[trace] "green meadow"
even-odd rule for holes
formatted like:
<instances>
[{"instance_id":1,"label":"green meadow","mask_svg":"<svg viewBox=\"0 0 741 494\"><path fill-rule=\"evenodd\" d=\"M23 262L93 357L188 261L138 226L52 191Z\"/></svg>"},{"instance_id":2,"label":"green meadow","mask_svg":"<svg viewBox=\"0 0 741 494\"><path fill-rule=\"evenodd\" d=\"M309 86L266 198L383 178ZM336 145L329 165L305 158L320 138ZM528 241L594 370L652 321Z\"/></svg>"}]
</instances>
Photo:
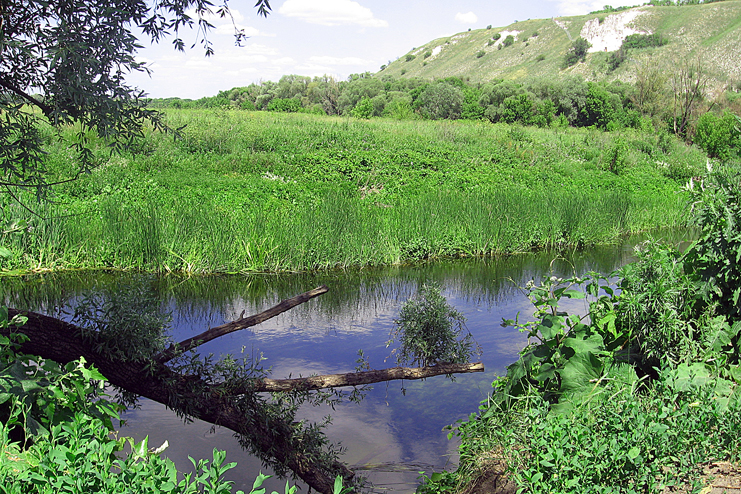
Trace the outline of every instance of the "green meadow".
<instances>
[{"instance_id":1,"label":"green meadow","mask_svg":"<svg viewBox=\"0 0 741 494\"><path fill-rule=\"evenodd\" d=\"M102 142L96 149L99 166L77 180L55 186L52 203L38 203L31 194L25 200L28 210L4 196L4 228L0 242L7 250L0 266L6 272L52 269L105 268L204 273L289 271L405 263L444 257L501 255L545 248L574 247L609 242L627 234L659 228L683 226L687 211L686 198L678 192L691 177L705 173L705 154L669 136L630 130L609 133L593 129L555 128L544 129L466 121L404 121L229 110L172 110L165 111L170 128L183 127L181 137L150 131L134 150L112 155ZM75 152L55 143L48 129L48 171L60 180L76 170Z\"/></svg>"}]
</instances>

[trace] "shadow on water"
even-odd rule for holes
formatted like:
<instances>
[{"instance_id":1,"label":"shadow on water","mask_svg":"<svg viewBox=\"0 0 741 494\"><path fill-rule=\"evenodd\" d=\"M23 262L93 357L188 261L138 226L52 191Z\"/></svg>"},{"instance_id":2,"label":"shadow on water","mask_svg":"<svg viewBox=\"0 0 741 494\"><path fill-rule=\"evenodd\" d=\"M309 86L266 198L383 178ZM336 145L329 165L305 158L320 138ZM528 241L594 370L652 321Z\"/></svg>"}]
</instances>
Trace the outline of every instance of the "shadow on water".
<instances>
[{"instance_id":1,"label":"shadow on water","mask_svg":"<svg viewBox=\"0 0 741 494\"><path fill-rule=\"evenodd\" d=\"M609 273L630 261L637 238L625 243L557 254L546 252L497 258L447 261L408 266L297 274L186 277L104 272L66 272L0 279L0 298L8 305L67 318L78 299L91 291L104 295L127 284L144 284L162 300L162 310L172 313L172 339L182 340L211 327L235 319L244 311L248 315L265 309L284 299L326 283L329 293L255 327L203 345L202 353L264 355L275 377L281 377L354 371L358 350L362 348L372 368L396 366L385 343L401 305L414 294L422 282L440 282L447 300L466 316L468 328L482 348L486 373L458 375L453 383L441 376L422 381L378 383L361 403L343 403L333 411L323 408L302 410L306 419L319 421L331 412L332 424L327 428L328 437L346 447L343 460L373 481L378 492L414 492L419 471L455 467L457 442L448 440L444 427L475 412L480 401L486 398L496 375L503 374L527 340L513 328L501 328L501 319L533 313L527 299L518 287L550 275L565 277L590 271ZM239 465L226 476L247 493L260 467L259 461L243 452L229 432L198 421L185 424L159 404L142 399L141 408L126 412L122 434L141 439L148 434L152 447L168 440L170 447L165 453L184 471L192 468L187 457L210 458L212 448L226 449L229 461L237 461ZM283 482L270 480L267 488L283 491Z\"/></svg>"}]
</instances>

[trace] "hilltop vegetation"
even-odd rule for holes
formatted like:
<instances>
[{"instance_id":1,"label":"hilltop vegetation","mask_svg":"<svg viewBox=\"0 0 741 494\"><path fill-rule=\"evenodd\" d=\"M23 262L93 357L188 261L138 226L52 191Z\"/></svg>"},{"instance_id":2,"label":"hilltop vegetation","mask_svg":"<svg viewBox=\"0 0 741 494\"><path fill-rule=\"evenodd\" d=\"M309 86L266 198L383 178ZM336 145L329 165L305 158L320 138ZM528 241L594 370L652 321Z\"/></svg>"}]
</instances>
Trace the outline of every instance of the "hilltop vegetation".
<instances>
[{"instance_id":1,"label":"hilltop vegetation","mask_svg":"<svg viewBox=\"0 0 741 494\"><path fill-rule=\"evenodd\" d=\"M488 27L433 40L382 66L378 76L386 75L435 79L450 77L462 77L474 83L484 83L500 79L523 81L536 77L558 77L565 74L578 75L593 81L635 81L640 66L657 65L670 71L676 61L683 58L702 56L712 80L712 87L717 90L741 81L741 66L736 62L741 56L741 2L735 1L697 3L683 1L681 6L667 5L672 2L658 2L630 9L608 9L580 16L545 19L529 19L501 27ZM667 42L659 46L647 46L630 52L631 64L622 64L618 70L610 70L609 57L620 49L622 41L632 34L657 35ZM584 38L592 45L583 63L570 65L564 70L562 60L578 37Z\"/></svg>"},{"instance_id":2,"label":"hilltop vegetation","mask_svg":"<svg viewBox=\"0 0 741 494\"><path fill-rule=\"evenodd\" d=\"M330 77L283 76L278 82L267 81L221 91L218 95L194 101L175 98L151 101L156 108L232 107L247 110L310 113L332 115L350 115L361 118L388 117L398 119L465 119L541 126L564 125L610 129L630 128L671 132L692 143L700 116L711 110L721 117L724 111L741 115L741 25L741 1L734 0L696 5L668 6L663 4L624 9L608 8L585 16L517 22L511 26L470 31L423 45L383 67L378 73L353 74L344 82Z\"/></svg>"}]
</instances>

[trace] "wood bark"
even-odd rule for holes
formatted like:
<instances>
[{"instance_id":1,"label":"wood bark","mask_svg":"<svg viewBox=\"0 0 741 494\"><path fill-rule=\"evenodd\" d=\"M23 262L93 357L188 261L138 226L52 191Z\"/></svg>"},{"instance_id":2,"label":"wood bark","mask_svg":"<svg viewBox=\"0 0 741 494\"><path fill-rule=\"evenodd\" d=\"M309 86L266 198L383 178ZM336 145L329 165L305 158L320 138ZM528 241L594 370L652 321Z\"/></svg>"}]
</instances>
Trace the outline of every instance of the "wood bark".
<instances>
[{"instance_id":1,"label":"wood bark","mask_svg":"<svg viewBox=\"0 0 741 494\"><path fill-rule=\"evenodd\" d=\"M480 362L475 363L455 364L448 363L416 368L397 367L377 370L349 373L312 376L304 378L284 379L258 379L252 389L259 392L285 392L314 390L348 386L355 386L395 380L414 380L446 374L484 372L484 365Z\"/></svg>"},{"instance_id":2,"label":"wood bark","mask_svg":"<svg viewBox=\"0 0 741 494\"><path fill-rule=\"evenodd\" d=\"M355 474L341 462L335 462L331 467L331 474L291 443L290 435L293 425L281 417L266 418L255 413L245 415L244 408L236 405L237 398L261 392L276 391L302 391L343 386L353 386L398 379L418 379L443 374L483 372L483 364L442 364L420 368L397 368L345 374L318 376L296 379L253 379L241 389L231 389L228 395L215 384L207 382L199 376L182 375L167 366L165 362L184 349L191 349L206 341L253 325L268 319L327 291L326 287L321 287L287 300L262 313L211 329L197 336L170 347L151 360L117 360L97 349L94 335L82 338L82 328L56 318L33 312L9 309L9 319L19 314L29 318L25 326L0 329L0 334L23 333L29 338L21 347L22 352L65 364L81 357L94 366L114 385L136 395L143 396L182 413L185 408L189 416L229 429L246 438L265 456L269 456L288 466L303 481L318 492L332 494L335 474L340 474L348 481Z\"/></svg>"},{"instance_id":3,"label":"wood bark","mask_svg":"<svg viewBox=\"0 0 741 494\"><path fill-rule=\"evenodd\" d=\"M201 334L172 345L155 357L155 360L161 363L165 363L181 353L186 352L202 344L230 333L251 327L266 321L292 308L327 292L328 288L324 285L286 300L282 301L278 304L258 314L243 318L244 312L240 318L229 323L209 329Z\"/></svg>"}]
</instances>

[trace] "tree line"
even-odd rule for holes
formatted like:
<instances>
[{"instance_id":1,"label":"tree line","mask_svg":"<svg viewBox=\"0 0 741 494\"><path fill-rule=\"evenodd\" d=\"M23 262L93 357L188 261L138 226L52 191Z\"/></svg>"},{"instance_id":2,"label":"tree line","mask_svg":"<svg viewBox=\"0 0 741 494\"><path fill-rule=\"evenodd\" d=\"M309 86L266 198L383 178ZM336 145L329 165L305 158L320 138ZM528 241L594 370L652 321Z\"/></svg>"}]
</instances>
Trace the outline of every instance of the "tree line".
<instances>
[{"instance_id":1,"label":"tree line","mask_svg":"<svg viewBox=\"0 0 741 494\"><path fill-rule=\"evenodd\" d=\"M399 78L389 75L376 76L368 72L350 75L347 80L341 81L331 76L311 77L296 75L285 75L277 82L265 81L218 92L216 96L192 100L173 98L152 100L153 107L196 108L225 107L253 111L302 112L329 115L344 115L362 118L386 117L402 120L418 118L484 120L496 123L548 126L596 127L605 130L629 128L666 130L689 140L694 137L698 119L709 111L741 115L741 83L730 85L720 96L710 97L708 89L709 78L700 59L687 58L679 62L671 71L657 65L638 65L634 84L616 81L591 82L577 75L557 78L537 78L522 82L502 79L484 83L473 82L466 78L452 77L432 81L416 77Z\"/></svg>"}]
</instances>

